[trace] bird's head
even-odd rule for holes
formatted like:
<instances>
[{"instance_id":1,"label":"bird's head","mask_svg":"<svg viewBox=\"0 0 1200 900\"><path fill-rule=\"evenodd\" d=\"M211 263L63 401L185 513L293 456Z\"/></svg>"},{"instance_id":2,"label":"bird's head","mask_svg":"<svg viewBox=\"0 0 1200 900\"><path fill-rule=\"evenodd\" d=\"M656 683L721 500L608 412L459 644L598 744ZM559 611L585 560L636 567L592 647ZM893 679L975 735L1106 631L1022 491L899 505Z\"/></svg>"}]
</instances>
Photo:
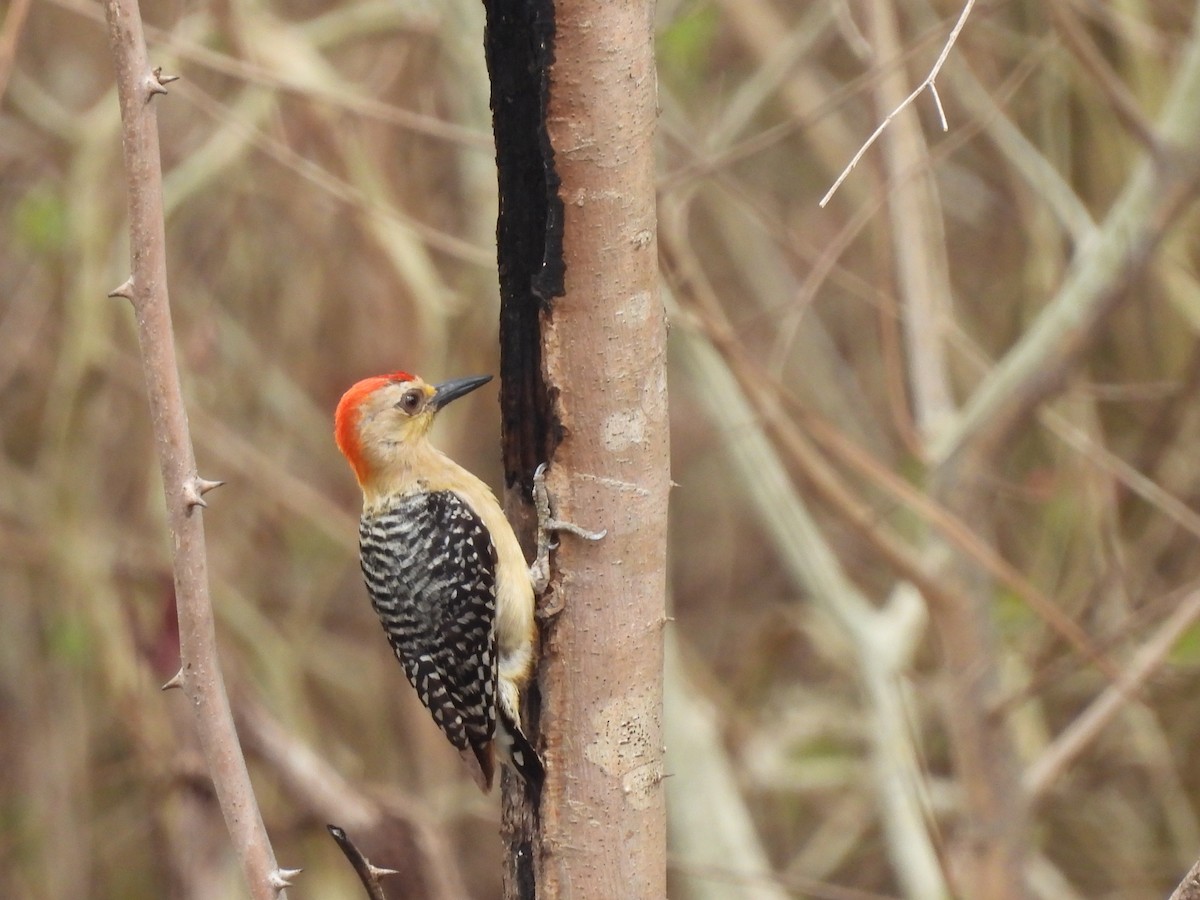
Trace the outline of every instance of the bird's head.
<instances>
[{"instance_id":1,"label":"bird's head","mask_svg":"<svg viewBox=\"0 0 1200 900\"><path fill-rule=\"evenodd\" d=\"M388 375L371 377L358 382L345 392L338 404L335 415L335 438L337 445L352 467L360 484L365 487L376 477L409 458L410 454L424 444L436 413L447 404L490 381L491 375L462 378L432 385L417 376L404 372L396 372Z\"/></svg>"}]
</instances>

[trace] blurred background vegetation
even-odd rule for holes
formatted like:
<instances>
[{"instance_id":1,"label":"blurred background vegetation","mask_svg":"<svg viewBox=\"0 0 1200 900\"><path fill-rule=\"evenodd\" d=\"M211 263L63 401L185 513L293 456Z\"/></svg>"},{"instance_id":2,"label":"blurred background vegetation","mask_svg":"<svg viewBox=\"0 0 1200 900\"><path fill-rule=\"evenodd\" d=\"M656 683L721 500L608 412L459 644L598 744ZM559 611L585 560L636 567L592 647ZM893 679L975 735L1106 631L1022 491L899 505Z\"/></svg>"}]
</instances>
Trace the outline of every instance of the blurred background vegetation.
<instances>
[{"instance_id":1,"label":"blurred background vegetation","mask_svg":"<svg viewBox=\"0 0 1200 900\"><path fill-rule=\"evenodd\" d=\"M670 316L673 479L667 718L673 896L920 897L922 847L933 847L939 873L958 871L967 794L950 746L956 681L921 598L849 510L856 504L921 560L938 549L930 534L931 448L1007 353L1040 321L1142 162L1153 155L1155 123L1191 49L1193 6L1178 0L979 2L937 84L951 127L943 134L928 92L895 122L823 210L817 203L871 130L929 71L962 7L956 0L796 3L781 0L663 0L659 3L661 251ZM355 896L359 886L321 826L382 803L451 874L450 895L498 896L497 801L478 795L402 679L363 592L356 558L357 489L330 436L331 409L354 379L402 367L433 378L497 371L494 174L479 0L225 0L211 4L154 0L143 7L154 62L183 76L158 103L168 207L170 289L200 474L228 481L205 514L222 657L280 863L305 868L294 897ZM234 897L242 891L180 695L157 690L177 666L168 537L129 304L104 298L128 273L118 112L101 6L90 0L7 0L0 50L0 897ZM1009 573L963 577L981 612L998 707L970 712L999 722L1031 804L1021 824L1028 875L1038 897L1163 897L1200 853L1200 632L1196 620L1200 289L1193 209L1162 218L1156 255L1136 277L1111 276L1115 298L1075 358L1048 356L1046 370L1065 369L1062 389L1014 428L972 488L967 531ZM499 488L498 413L488 389L439 422L441 444ZM1095 666L1029 602L1035 594L1063 612L1109 660ZM817 489L804 435L823 435L817 455L838 477L843 499ZM889 780L892 763L919 816L906 819ZM1111 695L1116 672L1141 674L1136 687Z\"/></svg>"}]
</instances>

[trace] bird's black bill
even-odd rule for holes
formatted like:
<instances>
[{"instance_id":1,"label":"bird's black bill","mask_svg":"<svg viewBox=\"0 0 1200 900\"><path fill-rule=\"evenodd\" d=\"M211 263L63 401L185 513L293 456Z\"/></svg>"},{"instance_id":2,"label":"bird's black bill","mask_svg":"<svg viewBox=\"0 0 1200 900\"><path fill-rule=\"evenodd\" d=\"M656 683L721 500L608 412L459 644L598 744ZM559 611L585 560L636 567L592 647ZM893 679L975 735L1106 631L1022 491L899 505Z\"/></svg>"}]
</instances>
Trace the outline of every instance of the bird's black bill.
<instances>
[{"instance_id":1,"label":"bird's black bill","mask_svg":"<svg viewBox=\"0 0 1200 900\"><path fill-rule=\"evenodd\" d=\"M467 394L492 380L491 374L481 376L474 376L447 381L435 386L435 392L432 398L431 405L435 410L439 409L454 400Z\"/></svg>"}]
</instances>

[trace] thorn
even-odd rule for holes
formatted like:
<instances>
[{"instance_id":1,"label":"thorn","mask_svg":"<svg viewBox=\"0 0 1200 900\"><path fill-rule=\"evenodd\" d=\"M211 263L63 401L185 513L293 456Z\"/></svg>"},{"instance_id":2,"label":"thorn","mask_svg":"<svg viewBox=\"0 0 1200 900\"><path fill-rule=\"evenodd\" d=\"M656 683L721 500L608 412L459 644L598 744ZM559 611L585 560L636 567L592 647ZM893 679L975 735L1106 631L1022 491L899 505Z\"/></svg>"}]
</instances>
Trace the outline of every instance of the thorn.
<instances>
[{"instance_id":1,"label":"thorn","mask_svg":"<svg viewBox=\"0 0 1200 900\"><path fill-rule=\"evenodd\" d=\"M199 494L204 495L210 491L223 486L226 482L219 480L208 480L198 476L195 480L196 486Z\"/></svg>"},{"instance_id":2,"label":"thorn","mask_svg":"<svg viewBox=\"0 0 1200 900\"><path fill-rule=\"evenodd\" d=\"M398 870L378 867L370 863L341 827L327 823L327 829L354 869L370 898L384 898L384 892L378 880L383 876L399 874Z\"/></svg>"},{"instance_id":3,"label":"thorn","mask_svg":"<svg viewBox=\"0 0 1200 900\"><path fill-rule=\"evenodd\" d=\"M292 885L292 880L304 870L300 869L284 869L280 868L275 870L268 876L268 880L272 888L279 892Z\"/></svg>"},{"instance_id":4,"label":"thorn","mask_svg":"<svg viewBox=\"0 0 1200 900\"><path fill-rule=\"evenodd\" d=\"M183 686L183 669L181 668L167 681L162 685L161 690L166 691L172 689L181 689Z\"/></svg>"},{"instance_id":5,"label":"thorn","mask_svg":"<svg viewBox=\"0 0 1200 900\"><path fill-rule=\"evenodd\" d=\"M122 298L133 301L133 288L134 284L132 274L127 280L111 291L106 295L110 298Z\"/></svg>"},{"instance_id":6,"label":"thorn","mask_svg":"<svg viewBox=\"0 0 1200 900\"><path fill-rule=\"evenodd\" d=\"M192 479L184 487L184 496L188 509L189 513L196 507L208 508L208 504L203 498L197 483L197 479Z\"/></svg>"},{"instance_id":7,"label":"thorn","mask_svg":"<svg viewBox=\"0 0 1200 900\"><path fill-rule=\"evenodd\" d=\"M179 76L163 75L161 67L156 67L146 80L147 98L147 102L157 94L167 94L168 92L164 85L179 79Z\"/></svg>"},{"instance_id":8,"label":"thorn","mask_svg":"<svg viewBox=\"0 0 1200 900\"><path fill-rule=\"evenodd\" d=\"M224 481L212 481L195 476L184 485L184 494L188 507L189 512L197 506L207 508L208 504L203 498L204 494L224 484Z\"/></svg>"}]
</instances>

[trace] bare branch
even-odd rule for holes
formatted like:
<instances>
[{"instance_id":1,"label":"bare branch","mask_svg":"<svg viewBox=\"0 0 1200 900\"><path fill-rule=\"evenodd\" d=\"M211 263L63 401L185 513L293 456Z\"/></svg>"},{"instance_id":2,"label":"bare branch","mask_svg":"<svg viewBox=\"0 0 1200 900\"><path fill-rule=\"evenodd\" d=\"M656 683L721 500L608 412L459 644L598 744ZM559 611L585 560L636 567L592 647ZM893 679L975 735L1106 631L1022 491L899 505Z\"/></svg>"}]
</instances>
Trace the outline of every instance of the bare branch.
<instances>
[{"instance_id":1,"label":"bare branch","mask_svg":"<svg viewBox=\"0 0 1200 900\"><path fill-rule=\"evenodd\" d=\"M399 874L397 870L375 867L352 841L344 830L338 826L329 823L327 829L354 869L365 889L369 900L387 900L385 892L380 882L380 878L387 875Z\"/></svg>"},{"instance_id":2,"label":"bare branch","mask_svg":"<svg viewBox=\"0 0 1200 900\"><path fill-rule=\"evenodd\" d=\"M949 894L927 826L921 799L919 753L908 725L898 674L909 664L925 625L924 607L914 591L898 591L878 610L847 576L792 482L790 475L764 430L748 408L732 417L742 426L728 448L736 467L791 578L806 589L833 618L855 651L854 660L869 710L874 747L873 760L880 775L882 814L895 869L914 897L943 897ZM715 349L686 331L679 347L692 376L715 401L711 406L726 413L746 401L746 392Z\"/></svg>"},{"instance_id":3,"label":"bare branch","mask_svg":"<svg viewBox=\"0 0 1200 900\"><path fill-rule=\"evenodd\" d=\"M145 31L155 45L198 67L235 78L246 83L274 89L286 94L317 97L323 102L363 117L386 123L457 146L481 150L490 147L489 139L481 132L360 95L357 89L336 79L299 78L266 64L260 65L219 52L203 44L188 40L175 31L146 26ZM318 47L346 33L344 25L327 17L319 17L306 25L292 24L288 28L303 33ZM87 0L50 0L57 6L87 18L99 18L97 5ZM405 9L395 9L386 4L388 17L394 16L398 25L419 28L420 15ZM282 30L270 36L275 39L281 38ZM304 74L312 75L309 68Z\"/></svg>"},{"instance_id":4,"label":"bare branch","mask_svg":"<svg viewBox=\"0 0 1200 900\"><path fill-rule=\"evenodd\" d=\"M204 505L201 495L214 484L199 478L181 390L168 297L161 166L155 104L147 102L171 79L150 67L137 0L106 0L105 9L120 101L128 192L132 274L114 294L128 297L133 304L172 537L175 591L178 610L181 668L166 686L180 685L191 703L208 770L234 846L254 900L285 898L285 888L297 871L279 869L265 829L238 741L218 659L209 588L202 516L195 511Z\"/></svg>"},{"instance_id":5,"label":"bare branch","mask_svg":"<svg viewBox=\"0 0 1200 900\"><path fill-rule=\"evenodd\" d=\"M943 107L936 86L936 80L950 53L974 5L975 0L966 0L959 17L951 31L941 52L927 76L899 105L888 114L853 157L818 204L823 209L843 182L854 169L868 150L896 116L912 104L923 91L929 89L933 97L940 119L943 131L948 131L948 125Z\"/></svg>"},{"instance_id":6,"label":"bare branch","mask_svg":"<svg viewBox=\"0 0 1200 900\"><path fill-rule=\"evenodd\" d=\"M887 184L886 209L892 224L892 264L896 286L901 339L906 352L902 372L897 362L896 383L908 383L912 422L919 436L917 452L923 455L923 445L956 414L947 358L947 332L953 306L945 221L937 197L928 147L918 121L910 117L899 120L883 144L882 153ZM902 58L902 42L896 11L890 3L870 4L867 20L868 33L880 59L889 60ZM882 67L874 87L877 109L887 109L904 95L906 75L903 68ZM931 83L930 87L941 113L940 98Z\"/></svg>"},{"instance_id":7,"label":"bare branch","mask_svg":"<svg viewBox=\"0 0 1200 900\"><path fill-rule=\"evenodd\" d=\"M1056 777L1090 745L1098 734L1135 695L1140 688L1160 667L1168 654L1186 631L1200 616L1200 591L1195 591L1183 599L1152 636L1133 657L1116 684L1111 685L1080 714L1024 773L1023 786L1030 798L1038 798L1053 784Z\"/></svg>"},{"instance_id":8,"label":"bare branch","mask_svg":"<svg viewBox=\"0 0 1200 900\"><path fill-rule=\"evenodd\" d=\"M1200 177L1200 167L1190 150L1200 135L1200 116L1194 99L1200 88L1200 25L1199 21L1170 88L1157 122L1159 153L1145 154L1094 235L1080 249L1061 287L1036 320L972 394L954 423L929 447L932 464L945 469L955 457L988 453L1001 444L1015 425L1048 396L1059 390L1063 380L1092 340L1105 315L1131 294L1127 287L1146 267L1169 227L1193 200Z\"/></svg>"}]
</instances>

